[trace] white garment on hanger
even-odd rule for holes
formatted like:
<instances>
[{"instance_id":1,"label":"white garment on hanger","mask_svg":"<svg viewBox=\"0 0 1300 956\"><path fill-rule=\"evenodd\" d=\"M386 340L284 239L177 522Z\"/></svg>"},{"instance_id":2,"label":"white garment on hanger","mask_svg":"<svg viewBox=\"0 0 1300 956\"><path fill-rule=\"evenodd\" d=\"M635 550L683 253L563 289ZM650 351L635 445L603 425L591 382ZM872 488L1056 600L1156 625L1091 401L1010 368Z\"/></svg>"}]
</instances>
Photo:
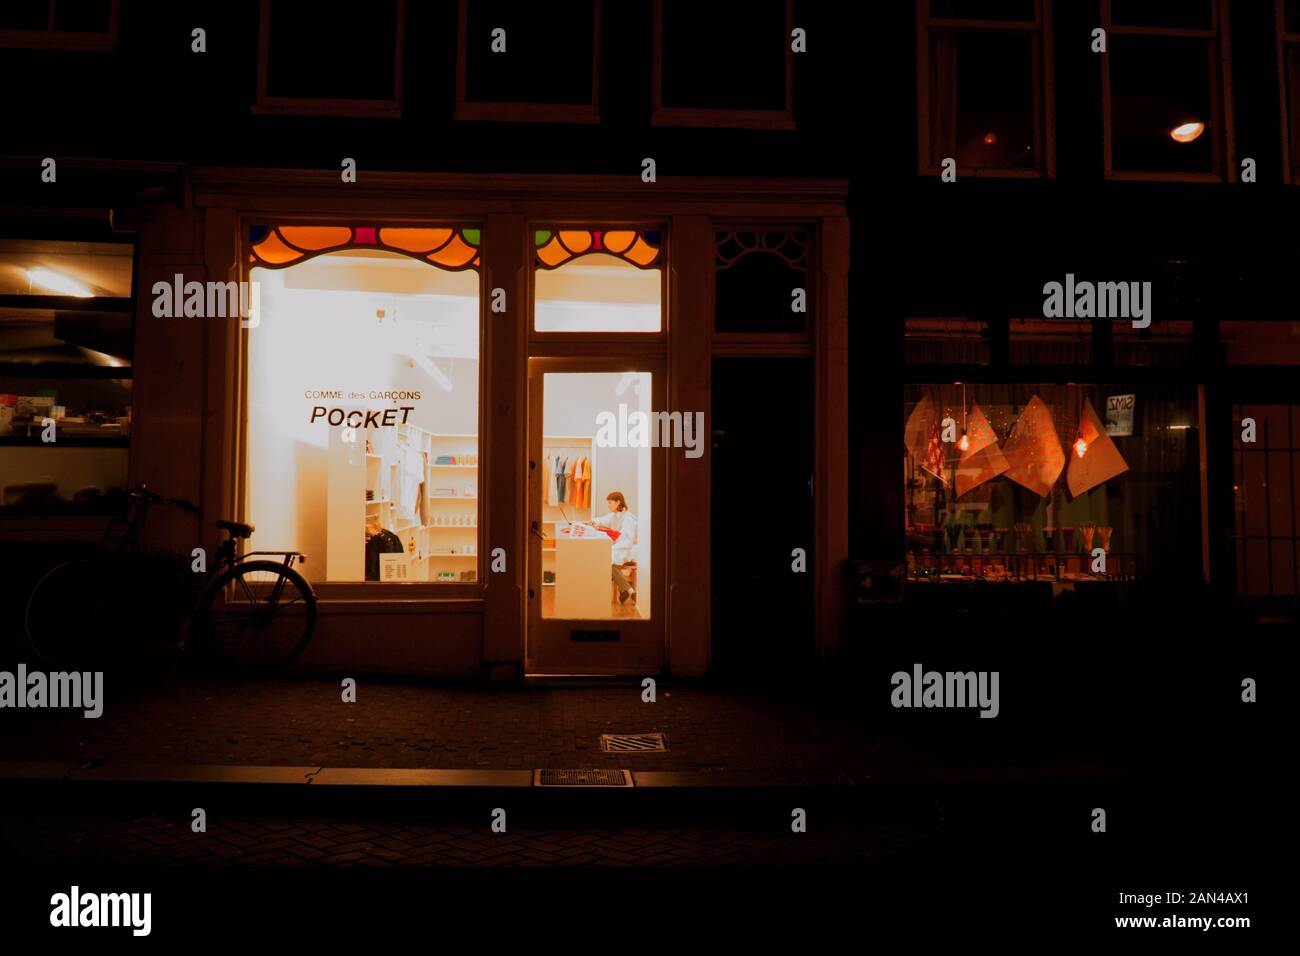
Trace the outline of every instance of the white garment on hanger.
<instances>
[{"instance_id":1,"label":"white garment on hanger","mask_svg":"<svg viewBox=\"0 0 1300 956\"><path fill-rule=\"evenodd\" d=\"M403 512L413 520L418 520L419 489L424 477L424 467L423 456L420 452L408 447L402 447L399 453L398 484L398 502Z\"/></svg>"}]
</instances>

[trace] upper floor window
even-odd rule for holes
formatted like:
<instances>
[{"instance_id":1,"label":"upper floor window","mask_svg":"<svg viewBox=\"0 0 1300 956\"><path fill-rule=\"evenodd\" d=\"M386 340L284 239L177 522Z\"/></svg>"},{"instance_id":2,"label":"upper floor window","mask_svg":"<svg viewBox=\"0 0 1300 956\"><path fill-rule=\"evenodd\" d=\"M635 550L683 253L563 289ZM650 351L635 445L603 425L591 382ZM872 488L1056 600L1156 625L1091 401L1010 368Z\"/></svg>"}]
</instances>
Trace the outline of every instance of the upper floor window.
<instances>
[{"instance_id":1,"label":"upper floor window","mask_svg":"<svg viewBox=\"0 0 1300 956\"><path fill-rule=\"evenodd\" d=\"M1197 181L1220 181L1233 178L1231 107L1225 91L1230 88L1229 60L1223 55L1228 25L1224 0L1182 0L1175 4L1143 0L1101 0L1101 19L1108 38L1102 72L1105 145L1104 150L1105 176L1115 179L1177 179Z\"/></svg>"},{"instance_id":2,"label":"upper floor window","mask_svg":"<svg viewBox=\"0 0 1300 956\"><path fill-rule=\"evenodd\" d=\"M653 124L722 127L793 129L793 0L749 0L740 16L731 4L701 4L690 0L656 0L654 10L652 116Z\"/></svg>"},{"instance_id":3,"label":"upper floor window","mask_svg":"<svg viewBox=\"0 0 1300 956\"><path fill-rule=\"evenodd\" d=\"M456 119L588 123L599 121L598 107L601 0L572 0L564 5L562 17L553 6L485 0L459 0Z\"/></svg>"},{"instance_id":4,"label":"upper floor window","mask_svg":"<svg viewBox=\"0 0 1300 956\"><path fill-rule=\"evenodd\" d=\"M1292 181L1300 183L1300 0L1281 0L1278 5L1278 34L1280 39L1281 71L1284 85L1283 100L1286 105L1287 139L1289 158L1289 174Z\"/></svg>"},{"instance_id":5,"label":"upper floor window","mask_svg":"<svg viewBox=\"0 0 1300 956\"><path fill-rule=\"evenodd\" d=\"M918 121L918 166L922 175L940 174L947 160L955 160L957 175L1051 177L1055 175L1054 144L1051 134L1053 107L1047 92L1051 87L1050 7L1041 0L917 0Z\"/></svg>"},{"instance_id":6,"label":"upper floor window","mask_svg":"<svg viewBox=\"0 0 1300 956\"><path fill-rule=\"evenodd\" d=\"M112 50L116 43L121 0L6 0L0 7L0 47L20 47L101 51Z\"/></svg>"},{"instance_id":7,"label":"upper floor window","mask_svg":"<svg viewBox=\"0 0 1300 956\"><path fill-rule=\"evenodd\" d=\"M307 0L261 0L256 113L396 118L400 116L405 0L370 0L363 15L339 16L333 10Z\"/></svg>"}]
</instances>

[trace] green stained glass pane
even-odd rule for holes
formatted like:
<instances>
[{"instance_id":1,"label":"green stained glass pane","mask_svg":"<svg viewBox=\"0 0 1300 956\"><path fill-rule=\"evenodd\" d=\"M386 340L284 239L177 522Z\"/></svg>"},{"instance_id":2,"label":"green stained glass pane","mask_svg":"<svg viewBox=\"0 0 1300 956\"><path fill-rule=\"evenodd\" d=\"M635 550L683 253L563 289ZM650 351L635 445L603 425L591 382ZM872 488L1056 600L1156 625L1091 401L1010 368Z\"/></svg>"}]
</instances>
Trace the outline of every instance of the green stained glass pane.
<instances>
[{"instance_id":1,"label":"green stained glass pane","mask_svg":"<svg viewBox=\"0 0 1300 956\"><path fill-rule=\"evenodd\" d=\"M548 230L537 230L535 233L535 245L539 247L545 244L552 237L552 232Z\"/></svg>"},{"instance_id":2,"label":"green stained glass pane","mask_svg":"<svg viewBox=\"0 0 1300 956\"><path fill-rule=\"evenodd\" d=\"M478 229L463 229L461 232L462 236L468 244L476 247L480 245L481 237L481 231Z\"/></svg>"}]
</instances>

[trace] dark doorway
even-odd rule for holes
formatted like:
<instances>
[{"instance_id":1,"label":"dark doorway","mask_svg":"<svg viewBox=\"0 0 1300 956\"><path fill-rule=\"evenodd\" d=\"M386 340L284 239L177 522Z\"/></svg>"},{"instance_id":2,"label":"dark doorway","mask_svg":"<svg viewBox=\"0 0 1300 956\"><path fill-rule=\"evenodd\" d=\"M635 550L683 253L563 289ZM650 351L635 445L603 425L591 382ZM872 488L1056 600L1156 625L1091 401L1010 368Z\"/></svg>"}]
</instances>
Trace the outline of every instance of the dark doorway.
<instances>
[{"instance_id":1,"label":"dark doorway","mask_svg":"<svg viewBox=\"0 0 1300 956\"><path fill-rule=\"evenodd\" d=\"M789 672L812 663L813 656L813 517L812 486L814 438L812 361L804 358L720 358L713 361L711 534L712 592L712 672L718 676L739 677ZM793 570L795 548L803 548L807 564L803 572Z\"/></svg>"}]
</instances>

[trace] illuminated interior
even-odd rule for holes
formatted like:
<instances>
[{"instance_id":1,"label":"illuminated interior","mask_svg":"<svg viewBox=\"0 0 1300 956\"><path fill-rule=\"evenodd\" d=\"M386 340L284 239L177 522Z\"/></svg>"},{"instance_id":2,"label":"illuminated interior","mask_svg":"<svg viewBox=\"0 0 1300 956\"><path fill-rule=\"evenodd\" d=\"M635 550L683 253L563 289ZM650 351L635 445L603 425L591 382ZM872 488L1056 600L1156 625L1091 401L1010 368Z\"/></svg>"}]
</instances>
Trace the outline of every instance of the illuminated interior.
<instances>
[{"instance_id":1,"label":"illuminated interior","mask_svg":"<svg viewBox=\"0 0 1300 956\"><path fill-rule=\"evenodd\" d=\"M299 251L314 243L325 249L344 235L321 227L307 234L278 230L296 245L294 263L285 268L253 268L249 277L260 285L260 316L248 333L248 520L257 527L255 544L268 548L295 548L308 554L305 574L314 581L466 582L478 579L478 482L479 275L472 268L453 272L429 261L439 248L465 261L459 233L443 230L380 230L375 243L312 256ZM254 255L279 257L281 239L272 231ZM411 246L403 253L380 247L379 242Z\"/></svg>"},{"instance_id":2,"label":"illuminated interior","mask_svg":"<svg viewBox=\"0 0 1300 956\"><path fill-rule=\"evenodd\" d=\"M662 256L657 234L630 231L570 230L537 230L534 234L538 267L535 274L535 330L555 332L658 332L662 329L661 308L662 274L658 267Z\"/></svg>"}]
</instances>

